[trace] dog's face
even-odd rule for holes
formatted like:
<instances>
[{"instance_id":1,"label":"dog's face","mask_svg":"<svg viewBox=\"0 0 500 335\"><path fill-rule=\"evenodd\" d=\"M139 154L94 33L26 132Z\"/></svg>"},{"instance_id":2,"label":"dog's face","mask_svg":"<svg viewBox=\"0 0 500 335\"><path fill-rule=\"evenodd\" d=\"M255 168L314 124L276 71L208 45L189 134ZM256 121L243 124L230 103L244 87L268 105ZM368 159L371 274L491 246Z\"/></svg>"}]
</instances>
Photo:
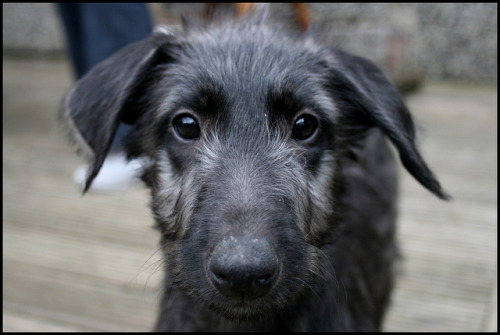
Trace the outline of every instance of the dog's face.
<instances>
[{"instance_id":1,"label":"dog's face","mask_svg":"<svg viewBox=\"0 0 500 335\"><path fill-rule=\"evenodd\" d=\"M409 114L394 88L374 65L364 60L333 49L320 47L308 37L288 35L272 28L247 22L237 25L215 26L207 30L194 30L181 34L159 31L148 39L125 48L99 65L76 85L64 101L64 114L74 126L72 131L91 155L92 161L87 187L98 172L106 155L118 123L124 122L135 126L127 140L129 156L145 158L143 178L152 191L152 208L157 225L162 234L170 280L220 313L232 319L250 319L265 316L290 302L304 290L318 269L318 250L329 231L335 229L336 206L343 159L352 144L361 139L368 129L377 127L396 145L405 166L422 184L441 197L446 197L414 147L414 127Z\"/></svg>"}]
</instances>

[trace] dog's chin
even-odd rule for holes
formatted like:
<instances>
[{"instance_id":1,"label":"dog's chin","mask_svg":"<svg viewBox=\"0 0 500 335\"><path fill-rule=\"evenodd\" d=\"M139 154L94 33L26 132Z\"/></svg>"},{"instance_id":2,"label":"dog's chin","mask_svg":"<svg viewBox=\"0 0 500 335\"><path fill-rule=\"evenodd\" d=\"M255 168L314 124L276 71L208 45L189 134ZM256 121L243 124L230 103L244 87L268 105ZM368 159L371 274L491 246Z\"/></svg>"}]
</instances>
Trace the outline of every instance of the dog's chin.
<instances>
[{"instance_id":1,"label":"dog's chin","mask_svg":"<svg viewBox=\"0 0 500 335\"><path fill-rule=\"evenodd\" d=\"M264 321L272 317L279 309L277 305L272 303L267 299L261 298L249 301L239 300L227 300L223 302L215 302L213 301L208 304L210 310L218 314L222 317L230 321L241 323L249 322Z\"/></svg>"},{"instance_id":2,"label":"dog's chin","mask_svg":"<svg viewBox=\"0 0 500 335\"><path fill-rule=\"evenodd\" d=\"M296 286L294 290L285 290L276 287L264 296L253 299L237 298L230 298L223 295L219 292L214 290L207 295L198 296L203 304L213 313L217 314L224 319L243 325L247 323L254 325L269 321L279 314L286 313L289 307L296 305L298 301L307 288Z\"/></svg>"}]
</instances>

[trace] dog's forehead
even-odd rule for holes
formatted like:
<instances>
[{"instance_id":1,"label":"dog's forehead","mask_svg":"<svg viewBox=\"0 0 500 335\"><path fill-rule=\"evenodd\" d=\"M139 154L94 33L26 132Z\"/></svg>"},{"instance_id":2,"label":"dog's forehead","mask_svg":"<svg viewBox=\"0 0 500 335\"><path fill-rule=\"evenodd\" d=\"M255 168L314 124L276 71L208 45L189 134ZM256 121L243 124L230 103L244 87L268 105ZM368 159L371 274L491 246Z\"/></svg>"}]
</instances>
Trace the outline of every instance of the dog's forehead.
<instances>
[{"instance_id":1,"label":"dog's forehead","mask_svg":"<svg viewBox=\"0 0 500 335\"><path fill-rule=\"evenodd\" d=\"M177 96L189 96L199 98L206 93L224 96L226 104L238 104L244 108L255 108L265 112L262 106L269 102L269 95L284 93L300 96L304 103L318 103L319 99L323 103L327 100L321 91L322 77L324 73L324 60L320 48L311 39L294 36L265 27L252 27L237 27L223 27L206 31L200 31L186 36L171 72L176 79L177 85Z\"/></svg>"},{"instance_id":2,"label":"dog's forehead","mask_svg":"<svg viewBox=\"0 0 500 335\"><path fill-rule=\"evenodd\" d=\"M255 27L251 26L247 29L230 27L210 30L203 35L196 35L188 39L191 48L184 54L188 63L199 71L204 72L215 78L228 81L233 80L243 84L248 83L261 83L291 77L291 71L297 76L298 72L308 73L318 59L317 55L310 48L304 47L305 39L300 40L280 31L274 32L264 26ZM198 52L190 52L194 50Z\"/></svg>"}]
</instances>

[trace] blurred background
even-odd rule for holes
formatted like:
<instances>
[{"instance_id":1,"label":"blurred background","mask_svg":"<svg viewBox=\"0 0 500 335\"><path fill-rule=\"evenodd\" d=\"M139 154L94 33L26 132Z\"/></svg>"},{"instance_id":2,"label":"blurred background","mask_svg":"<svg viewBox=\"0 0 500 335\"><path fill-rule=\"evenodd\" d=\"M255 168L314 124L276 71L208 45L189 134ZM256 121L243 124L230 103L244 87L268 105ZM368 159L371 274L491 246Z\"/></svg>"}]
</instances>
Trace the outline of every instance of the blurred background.
<instances>
[{"instance_id":1,"label":"blurred background","mask_svg":"<svg viewBox=\"0 0 500 335\"><path fill-rule=\"evenodd\" d=\"M390 3L381 4L315 3L308 5L315 32L326 42L372 60L386 71L404 95L407 103L421 127L420 145L424 157L454 199L448 203L437 200L401 169L399 238L403 257L400 272L384 328L388 331L497 331L497 3L422 4ZM73 181L74 170L83 163L66 142L63 129L56 121L60 100L75 80L61 19L54 3L3 3L3 331L100 331L151 330L161 294L162 264L158 250L158 233L151 228L153 221L148 208L148 191L140 184L109 192L91 192L83 197ZM197 15L204 11L205 4L148 3L153 24L179 24L182 14ZM292 6L274 3L270 9L277 16L289 13Z\"/></svg>"}]
</instances>

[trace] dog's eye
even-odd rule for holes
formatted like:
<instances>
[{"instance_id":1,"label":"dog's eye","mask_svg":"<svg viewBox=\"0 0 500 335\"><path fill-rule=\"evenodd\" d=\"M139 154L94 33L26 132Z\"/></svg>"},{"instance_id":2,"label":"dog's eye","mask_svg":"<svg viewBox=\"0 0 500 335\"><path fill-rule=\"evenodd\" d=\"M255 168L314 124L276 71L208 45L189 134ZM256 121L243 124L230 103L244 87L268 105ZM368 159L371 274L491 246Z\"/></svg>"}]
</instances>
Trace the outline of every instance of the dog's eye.
<instances>
[{"instance_id":1,"label":"dog's eye","mask_svg":"<svg viewBox=\"0 0 500 335\"><path fill-rule=\"evenodd\" d=\"M311 138L315 134L318 127L318 122L317 118L312 115L308 114L301 114L296 120L293 126L292 133L292 137L293 139L302 141Z\"/></svg>"},{"instance_id":2,"label":"dog's eye","mask_svg":"<svg viewBox=\"0 0 500 335\"><path fill-rule=\"evenodd\" d=\"M188 140L197 139L200 135L200 129L198 123L192 115L186 114L182 114L175 118L173 122L173 125L176 132L181 138Z\"/></svg>"}]
</instances>

